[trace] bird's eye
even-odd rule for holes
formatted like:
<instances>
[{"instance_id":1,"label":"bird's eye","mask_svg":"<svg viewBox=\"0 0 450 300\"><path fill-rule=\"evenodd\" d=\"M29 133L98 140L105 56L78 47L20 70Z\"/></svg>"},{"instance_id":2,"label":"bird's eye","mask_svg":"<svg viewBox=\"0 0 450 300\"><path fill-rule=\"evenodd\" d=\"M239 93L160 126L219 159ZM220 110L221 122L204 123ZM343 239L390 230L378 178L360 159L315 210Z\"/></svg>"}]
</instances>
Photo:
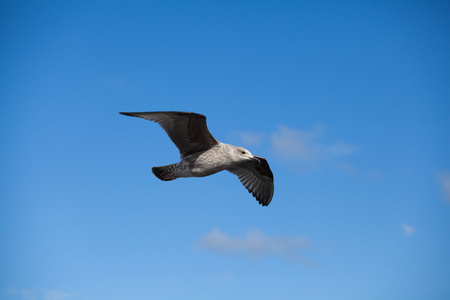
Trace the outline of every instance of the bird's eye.
<instances>
[{"instance_id":1,"label":"bird's eye","mask_svg":"<svg viewBox=\"0 0 450 300\"><path fill-rule=\"evenodd\" d=\"M243 154L246 154L246 152L244 151L240 152Z\"/></svg>"}]
</instances>

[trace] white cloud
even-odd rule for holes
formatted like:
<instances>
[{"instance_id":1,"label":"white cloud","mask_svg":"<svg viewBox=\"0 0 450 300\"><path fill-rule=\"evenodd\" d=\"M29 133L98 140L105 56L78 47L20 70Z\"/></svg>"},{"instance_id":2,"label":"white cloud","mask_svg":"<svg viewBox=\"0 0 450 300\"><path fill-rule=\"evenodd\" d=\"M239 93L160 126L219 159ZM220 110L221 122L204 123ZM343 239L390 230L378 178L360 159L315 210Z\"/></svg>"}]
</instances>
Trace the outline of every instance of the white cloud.
<instances>
[{"instance_id":1,"label":"white cloud","mask_svg":"<svg viewBox=\"0 0 450 300\"><path fill-rule=\"evenodd\" d=\"M406 236L410 236L414 234L415 232L415 228L410 225L409 225L405 223L402 224L403 231Z\"/></svg>"},{"instance_id":2,"label":"white cloud","mask_svg":"<svg viewBox=\"0 0 450 300\"><path fill-rule=\"evenodd\" d=\"M237 131L230 133L230 137L239 140L238 143L246 147L259 146L267 139L275 155L279 157L283 162L288 163L295 169L304 171L315 167L324 165L345 173L355 174L356 170L350 163L343 161L343 157L351 155L359 151L359 147L340 141L329 142L327 143L323 141L325 133L324 126L318 126L309 130L302 130L294 128L290 128L284 125L279 125L277 130L269 134L254 132Z\"/></svg>"},{"instance_id":3,"label":"white cloud","mask_svg":"<svg viewBox=\"0 0 450 300\"><path fill-rule=\"evenodd\" d=\"M336 142L328 146L325 146L324 149L325 153L332 156L342 156L351 155L357 152L359 149L358 147L342 142Z\"/></svg>"},{"instance_id":4,"label":"white cloud","mask_svg":"<svg viewBox=\"0 0 450 300\"><path fill-rule=\"evenodd\" d=\"M46 300L62 300L67 299L71 296L67 293L62 292L55 290L50 290L45 293L44 298Z\"/></svg>"},{"instance_id":5,"label":"white cloud","mask_svg":"<svg viewBox=\"0 0 450 300\"><path fill-rule=\"evenodd\" d=\"M315 141L319 135L319 131L315 130L305 131L301 131L296 129L292 129L282 125L278 127L278 132L273 133L271 136L271 141L272 145L277 153L285 157L297 160L309 161L313 161L317 160L320 151L318 146Z\"/></svg>"},{"instance_id":6,"label":"white cloud","mask_svg":"<svg viewBox=\"0 0 450 300\"><path fill-rule=\"evenodd\" d=\"M265 235L257 230L248 231L243 238L239 238L231 237L218 229L213 229L210 233L206 234L203 238L198 241L196 245L200 250L206 250L225 255L236 254L241 253L246 254L252 257L259 257L267 255L274 255L293 262L302 264L309 263L303 256L298 253L298 250L312 247L312 244L307 239L300 237L274 237Z\"/></svg>"},{"instance_id":7,"label":"white cloud","mask_svg":"<svg viewBox=\"0 0 450 300\"><path fill-rule=\"evenodd\" d=\"M437 180L441 185L443 192L444 197L446 200L446 201L450 202L450 172L449 170L445 170L443 171L438 173L436 177Z\"/></svg>"},{"instance_id":8,"label":"white cloud","mask_svg":"<svg viewBox=\"0 0 450 300\"><path fill-rule=\"evenodd\" d=\"M21 299L30 300L38 300L38 299L34 292L30 290L26 289L21 289L11 288L5 291L9 294L14 294L18 295Z\"/></svg>"},{"instance_id":9,"label":"white cloud","mask_svg":"<svg viewBox=\"0 0 450 300\"><path fill-rule=\"evenodd\" d=\"M18 295L21 299L28 300L63 300L67 299L71 297L70 294L58 291L58 290L53 289L43 292L27 289L18 289L12 288L5 291L10 294L14 294Z\"/></svg>"},{"instance_id":10,"label":"white cloud","mask_svg":"<svg viewBox=\"0 0 450 300\"><path fill-rule=\"evenodd\" d=\"M316 163L325 160L332 160L339 157L350 155L356 153L359 149L358 147L339 141L329 144L321 142L321 140L324 135L324 130L322 126L311 130L302 130L291 128L282 125L278 127L278 131L273 133L271 136L271 142L275 152L284 158L290 161L298 161L306 163Z\"/></svg>"},{"instance_id":11,"label":"white cloud","mask_svg":"<svg viewBox=\"0 0 450 300\"><path fill-rule=\"evenodd\" d=\"M263 140L264 140L265 136L263 133L251 132L241 131L231 132L230 136L235 138L237 137L242 145L246 147L256 146L260 145Z\"/></svg>"}]
</instances>

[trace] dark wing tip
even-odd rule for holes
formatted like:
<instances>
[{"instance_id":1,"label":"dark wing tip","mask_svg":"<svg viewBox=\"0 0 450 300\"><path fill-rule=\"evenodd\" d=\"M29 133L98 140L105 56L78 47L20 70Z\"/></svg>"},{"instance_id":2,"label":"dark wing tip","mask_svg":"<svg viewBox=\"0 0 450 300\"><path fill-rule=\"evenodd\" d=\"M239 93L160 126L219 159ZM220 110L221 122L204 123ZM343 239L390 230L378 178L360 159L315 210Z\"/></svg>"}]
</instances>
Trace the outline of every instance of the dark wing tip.
<instances>
[{"instance_id":1,"label":"dark wing tip","mask_svg":"<svg viewBox=\"0 0 450 300\"><path fill-rule=\"evenodd\" d=\"M269 205L271 201L265 201L261 199L259 199L257 198L258 201L260 205L262 205L264 207Z\"/></svg>"},{"instance_id":2,"label":"dark wing tip","mask_svg":"<svg viewBox=\"0 0 450 300\"><path fill-rule=\"evenodd\" d=\"M134 116L134 113L124 112L119 112L119 114L129 116Z\"/></svg>"},{"instance_id":3,"label":"dark wing tip","mask_svg":"<svg viewBox=\"0 0 450 300\"><path fill-rule=\"evenodd\" d=\"M133 116L138 114L155 113L160 113L173 114L179 116L184 116L199 117L206 118L206 116L202 114L192 112L176 111L153 111L149 112L119 112L119 114L127 115L129 116Z\"/></svg>"},{"instance_id":4,"label":"dark wing tip","mask_svg":"<svg viewBox=\"0 0 450 300\"><path fill-rule=\"evenodd\" d=\"M255 166L256 170L262 175L269 177L272 182L273 182L273 174L266 159L262 157L258 156L253 156L259 159L259 163L256 163Z\"/></svg>"},{"instance_id":5,"label":"dark wing tip","mask_svg":"<svg viewBox=\"0 0 450 300\"><path fill-rule=\"evenodd\" d=\"M264 207L264 206L268 206L271 202L273 196L273 192L270 196L258 194L258 192L257 191L253 191L249 190L248 192L252 194L254 198L258 201L258 203Z\"/></svg>"},{"instance_id":6,"label":"dark wing tip","mask_svg":"<svg viewBox=\"0 0 450 300\"><path fill-rule=\"evenodd\" d=\"M232 173L237 176L246 189L250 193L255 197L259 204L263 206L267 206L271 203L274 193L273 174L267 162L263 157L253 156L258 158L259 162L255 161L247 162L242 163L228 169Z\"/></svg>"},{"instance_id":7,"label":"dark wing tip","mask_svg":"<svg viewBox=\"0 0 450 300\"><path fill-rule=\"evenodd\" d=\"M262 206L268 206L270 203L273 197L273 183L274 179L273 174L266 159L262 157L258 156L255 156L259 159L259 164L256 164L255 170L261 175L265 176L272 185L271 191L269 195L265 193L259 195L254 193L253 195L258 201ZM268 193L268 190L264 191Z\"/></svg>"},{"instance_id":8,"label":"dark wing tip","mask_svg":"<svg viewBox=\"0 0 450 300\"><path fill-rule=\"evenodd\" d=\"M256 198L260 205L264 206L268 206L271 202L272 198L272 196L269 198L265 199L258 197L257 197L253 194L255 198Z\"/></svg>"}]
</instances>

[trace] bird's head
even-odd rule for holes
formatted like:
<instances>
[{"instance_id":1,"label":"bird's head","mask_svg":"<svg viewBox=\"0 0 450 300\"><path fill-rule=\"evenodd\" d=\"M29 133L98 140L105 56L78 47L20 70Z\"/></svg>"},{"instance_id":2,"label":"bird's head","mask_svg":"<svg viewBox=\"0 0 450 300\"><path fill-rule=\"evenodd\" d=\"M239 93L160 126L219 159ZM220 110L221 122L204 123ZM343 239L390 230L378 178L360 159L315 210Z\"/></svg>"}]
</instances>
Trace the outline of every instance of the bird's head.
<instances>
[{"instance_id":1,"label":"bird's head","mask_svg":"<svg viewBox=\"0 0 450 300\"><path fill-rule=\"evenodd\" d=\"M259 163L259 160L252 155L250 151L242 147L235 147L233 151L233 160L237 162L252 161L258 161Z\"/></svg>"}]
</instances>

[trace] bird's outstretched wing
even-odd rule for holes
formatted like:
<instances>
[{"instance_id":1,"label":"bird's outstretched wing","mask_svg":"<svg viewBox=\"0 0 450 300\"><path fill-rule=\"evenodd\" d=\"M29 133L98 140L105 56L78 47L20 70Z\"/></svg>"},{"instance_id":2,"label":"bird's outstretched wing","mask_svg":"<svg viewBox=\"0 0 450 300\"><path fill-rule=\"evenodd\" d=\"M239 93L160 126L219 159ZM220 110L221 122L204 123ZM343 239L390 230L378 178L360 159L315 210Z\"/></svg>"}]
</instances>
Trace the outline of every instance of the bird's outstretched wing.
<instances>
[{"instance_id":1,"label":"bird's outstretched wing","mask_svg":"<svg viewBox=\"0 0 450 300\"><path fill-rule=\"evenodd\" d=\"M227 170L232 173L238 176L239 179L249 192L257 199L259 203L265 206L269 205L272 199L274 191L273 174L266 160L263 157L253 156L260 161L248 161L229 168Z\"/></svg>"},{"instance_id":2,"label":"bird's outstretched wing","mask_svg":"<svg viewBox=\"0 0 450 300\"><path fill-rule=\"evenodd\" d=\"M204 115L187 112L179 112L169 111L167 112L120 112L120 114L129 116L138 117L158 123L166 132L174 144L176 145L180 152L181 158L182 158L196 152L208 150L219 142L212 136L207 127L206 122L206 118Z\"/></svg>"}]
</instances>

